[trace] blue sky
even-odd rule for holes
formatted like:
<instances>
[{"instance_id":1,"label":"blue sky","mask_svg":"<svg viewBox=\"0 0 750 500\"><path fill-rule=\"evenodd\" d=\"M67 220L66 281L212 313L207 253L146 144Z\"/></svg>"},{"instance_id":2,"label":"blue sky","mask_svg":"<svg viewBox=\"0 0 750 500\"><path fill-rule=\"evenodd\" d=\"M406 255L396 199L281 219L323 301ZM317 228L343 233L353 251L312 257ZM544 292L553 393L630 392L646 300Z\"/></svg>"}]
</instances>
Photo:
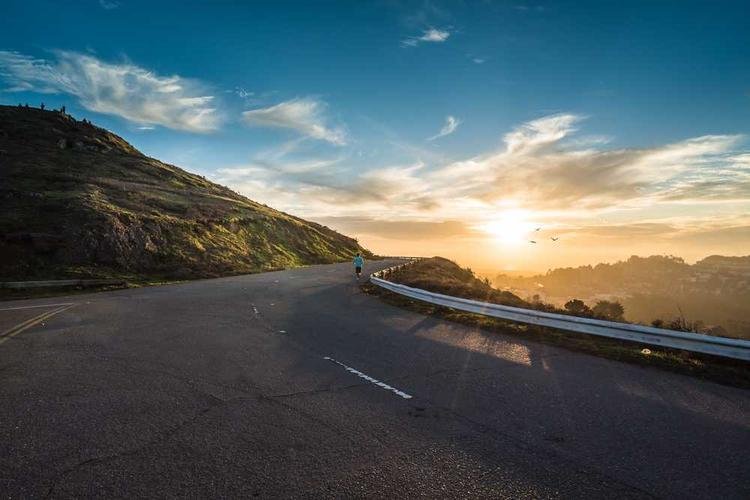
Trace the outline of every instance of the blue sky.
<instances>
[{"instance_id":1,"label":"blue sky","mask_svg":"<svg viewBox=\"0 0 750 500\"><path fill-rule=\"evenodd\" d=\"M601 236L616 223L624 240L650 223L652 246L622 251L651 253L677 248L695 256L711 251L737 252L747 240L748 159L746 134L750 133L750 37L747 2L525 2L143 2L128 0L70 2L4 1L0 32L0 102L63 105L76 117L87 117L121 135L145 153L215 179L263 202L355 233L383 252L417 248L400 234L421 234L440 241L446 252L460 257L488 237L488 251L533 267L550 260L548 250L529 252L498 244L498 233L520 234L536 223L602 248L584 258L607 259L613 236ZM721 246L707 247L708 233L718 230L739 233Z\"/></svg>"}]
</instances>

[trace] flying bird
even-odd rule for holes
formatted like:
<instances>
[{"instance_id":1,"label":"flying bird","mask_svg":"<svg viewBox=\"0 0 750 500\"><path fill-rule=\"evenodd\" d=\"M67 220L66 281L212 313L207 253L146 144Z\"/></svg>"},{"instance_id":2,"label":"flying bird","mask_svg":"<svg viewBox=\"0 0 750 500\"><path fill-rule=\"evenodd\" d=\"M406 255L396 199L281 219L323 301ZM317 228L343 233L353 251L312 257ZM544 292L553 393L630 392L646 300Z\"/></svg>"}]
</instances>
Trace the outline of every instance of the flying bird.
<instances>
[{"instance_id":1,"label":"flying bird","mask_svg":"<svg viewBox=\"0 0 750 500\"><path fill-rule=\"evenodd\" d=\"M536 232L540 231L541 227L537 227L535 230Z\"/></svg>"},{"instance_id":2,"label":"flying bird","mask_svg":"<svg viewBox=\"0 0 750 500\"><path fill-rule=\"evenodd\" d=\"M559 237L551 237L550 239L553 241L558 241L559 239Z\"/></svg>"},{"instance_id":3,"label":"flying bird","mask_svg":"<svg viewBox=\"0 0 750 500\"><path fill-rule=\"evenodd\" d=\"M533 244L536 244L537 242L533 240L528 241Z\"/></svg>"}]
</instances>

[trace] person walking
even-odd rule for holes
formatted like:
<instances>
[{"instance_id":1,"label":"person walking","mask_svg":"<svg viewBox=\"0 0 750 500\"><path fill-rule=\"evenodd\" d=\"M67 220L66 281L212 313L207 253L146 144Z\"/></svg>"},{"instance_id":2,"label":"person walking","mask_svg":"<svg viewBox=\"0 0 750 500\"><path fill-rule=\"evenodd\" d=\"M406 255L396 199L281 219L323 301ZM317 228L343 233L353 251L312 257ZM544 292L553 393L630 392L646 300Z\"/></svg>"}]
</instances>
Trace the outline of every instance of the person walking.
<instances>
[{"instance_id":1,"label":"person walking","mask_svg":"<svg viewBox=\"0 0 750 500\"><path fill-rule=\"evenodd\" d=\"M364 264L364 260L360 253L357 253L353 260L353 262L355 269L355 273L357 277L358 281L359 280L361 276L362 270Z\"/></svg>"}]
</instances>

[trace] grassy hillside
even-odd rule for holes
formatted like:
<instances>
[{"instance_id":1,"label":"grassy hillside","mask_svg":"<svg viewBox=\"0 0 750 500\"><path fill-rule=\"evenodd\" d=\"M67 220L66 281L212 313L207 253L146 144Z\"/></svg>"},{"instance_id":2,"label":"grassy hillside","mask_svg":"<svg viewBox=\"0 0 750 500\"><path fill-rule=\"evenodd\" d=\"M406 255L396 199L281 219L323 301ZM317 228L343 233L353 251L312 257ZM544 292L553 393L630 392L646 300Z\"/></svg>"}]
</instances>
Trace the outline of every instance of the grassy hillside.
<instances>
[{"instance_id":1,"label":"grassy hillside","mask_svg":"<svg viewBox=\"0 0 750 500\"><path fill-rule=\"evenodd\" d=\"M393 281L413 287L453 296L518 307L530 307L530 304L510 292L497 290L491 286L489 282L478 279L471 270L462 268L452 261L441 257L434 257L427 259L422 259L399 270L388 277Z\"/></svg>"},{"instance_id":2,"label":"grassy hillside","mask_svg":"<svg viewBox=\"0 0 750 500\"><path fill-rule=\"evenodd\" d=\"M103 129L56 111L0 106L0 281L78 277L122 277L139 280L209 277L309 264L335 262L348 259L357 251L363 251L356 241L323 226L269 208L194 174L145 156L121 138Z\"/></svg>"}]
</instances>

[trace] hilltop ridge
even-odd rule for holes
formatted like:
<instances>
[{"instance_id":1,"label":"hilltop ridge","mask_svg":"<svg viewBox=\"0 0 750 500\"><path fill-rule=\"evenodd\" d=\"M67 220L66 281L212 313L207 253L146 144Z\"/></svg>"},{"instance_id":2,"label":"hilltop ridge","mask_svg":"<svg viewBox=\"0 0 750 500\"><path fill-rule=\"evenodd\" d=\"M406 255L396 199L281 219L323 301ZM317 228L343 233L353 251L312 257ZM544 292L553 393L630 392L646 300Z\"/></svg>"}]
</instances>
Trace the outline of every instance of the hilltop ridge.
<instances>
[{"instance_id":1,"label":"hilltop ridge","mask_svg":"<svg viewBox=\"0 0 750 500\"><path fill-rule=\"evenodd\" d=\"M354 240L319 224L290 215L258 203L200 176L144 155L122 138L87 121L80 121L59 111L0 105L0 281L7 280L102 277L129 277L135 279L178 279L222 276L310 264L345 261L358 251L371 255Z\"/></svg>"}]
</instances>

